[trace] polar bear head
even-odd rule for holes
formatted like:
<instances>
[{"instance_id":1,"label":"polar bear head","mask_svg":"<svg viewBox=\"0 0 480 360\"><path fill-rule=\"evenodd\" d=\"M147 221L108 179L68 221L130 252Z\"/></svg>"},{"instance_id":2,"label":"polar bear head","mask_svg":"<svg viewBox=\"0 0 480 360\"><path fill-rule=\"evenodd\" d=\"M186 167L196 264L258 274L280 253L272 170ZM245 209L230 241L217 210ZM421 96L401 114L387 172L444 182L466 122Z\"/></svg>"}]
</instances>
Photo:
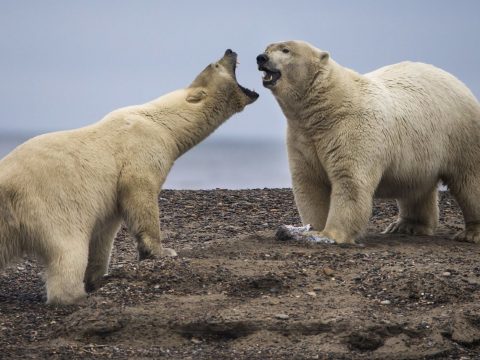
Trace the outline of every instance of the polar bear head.
<instances>
[{"instance_id":1,"label":"polar bear head","mask_svg":"<svg viewBox=\"0 0 480 360\"><path fill-rule=\"evenodd\" d=\"M266 49L265 52L257 56L258 69L264 72L263 81L263 85L274 93L274 95L283 97L291 95L299 97L303 96L308 90L315 80L320 76L326 76L326 72L330 57L328 52L323 51L303 41L287 41L270 44Z\"/></svg>"},{"instance_id":2,"label":"polar bear head","mask_svg":"<svg viewBox=\"0 0 480 360\"><path fill-rule=\"evenodd\" d=\"M223 117L228 117L237 112L242 111L244 107L254 102L259 96L256 92L248 89L240 85L237 81L236 76L237 54L228 48L223 57L216 62L209 64L194 80L187 90L187 102L194 104L202 104L205 108L213 109L215 113Z\"/></svg>"}]
</instances>

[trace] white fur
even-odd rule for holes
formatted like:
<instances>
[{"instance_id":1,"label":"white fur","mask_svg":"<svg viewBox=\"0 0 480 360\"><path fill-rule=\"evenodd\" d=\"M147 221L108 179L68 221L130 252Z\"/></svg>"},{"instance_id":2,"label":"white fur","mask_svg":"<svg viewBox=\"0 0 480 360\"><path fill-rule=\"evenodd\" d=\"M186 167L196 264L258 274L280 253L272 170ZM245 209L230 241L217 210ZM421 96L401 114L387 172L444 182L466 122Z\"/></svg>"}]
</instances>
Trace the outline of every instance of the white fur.
<instances>
[{"instance_id":1,"label":"white fur","mask_svg":"<svg viewBox=\"0 0 480 360\"><path fill-rule=\"evenodd\" d=\"M27 254L35 255L46 264L47 297L49 303L72 303L85 296L84 282L89 287L94 287L107 271L112 244L116 233L123 219L137 242L140 259L165 255L175 256L175 251L161 247L157 196L175 159L214 131L221 123L253 101L242 93L234 77L232 68L233 56L226 57L203 71L189 88L175 91L143 105L127 107L114 111L97 123L80 129L47 134L36 137L21 145L0 161L0 269L14 258Z\"/></svg>"},{"instance_id":2,"label":"white fur","mask_svg":"<svg viewBox=\"0 0 480 360\"><path fill-rule=\"evenodd\" d=\"M462 207L467 229L456 236L458 240L480 242L480 105L469 89L452 75L431 65L420 63L405 62L384 67L368 74L362 75L341 66L330 58L328 54L300 40L271 44L266 51L270 59L266 65L281 71L282 76L271 89L288 120L287 141L290 167L296 203L304 225L310 223L320 234L342 243L350 243L363 233L371 213L373 196L397 199L400 210L399 219L387 228L386 232L399 232L415 234L432 234L438 222L437 189L439 181L446 183Z\"/></svg>"}]
</instances>

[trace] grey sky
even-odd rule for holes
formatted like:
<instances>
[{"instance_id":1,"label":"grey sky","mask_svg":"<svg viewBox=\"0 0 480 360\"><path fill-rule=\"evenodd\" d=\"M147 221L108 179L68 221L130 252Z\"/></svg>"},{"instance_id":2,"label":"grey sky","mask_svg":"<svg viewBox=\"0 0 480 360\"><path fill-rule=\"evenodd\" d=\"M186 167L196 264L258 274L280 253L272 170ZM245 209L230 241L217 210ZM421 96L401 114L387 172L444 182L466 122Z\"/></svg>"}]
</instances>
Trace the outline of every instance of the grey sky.
<instances>
[{"instance_id":1,"label":"grey sky","mask_svg":"<svg viewBox=\"0 0 480 360\"><path fill-rule=\"evenodd\" d=\"M361 72L366 72L381 66L407 59L432 63L454 74L467 84L479 98L480 92L480 49L479 45L480 23L480 1L440 1L436 0L368 1L213 1L73 1L1 0L0 8L0 133L23 131L38 132L79 127L96 121L115 108L144 102L186 85L210 62L221 56L226 47L239 52L240 65L237 76L243 85L257 90L261 96L257 102L230 120L216 132L215 137L262 137L283 138L285 123L278 106L269 92L261 87L261 74L256 70L255 57L270 42L289 39L304 39L329 52L337 62Z\"/></svg>"}]
</instances>

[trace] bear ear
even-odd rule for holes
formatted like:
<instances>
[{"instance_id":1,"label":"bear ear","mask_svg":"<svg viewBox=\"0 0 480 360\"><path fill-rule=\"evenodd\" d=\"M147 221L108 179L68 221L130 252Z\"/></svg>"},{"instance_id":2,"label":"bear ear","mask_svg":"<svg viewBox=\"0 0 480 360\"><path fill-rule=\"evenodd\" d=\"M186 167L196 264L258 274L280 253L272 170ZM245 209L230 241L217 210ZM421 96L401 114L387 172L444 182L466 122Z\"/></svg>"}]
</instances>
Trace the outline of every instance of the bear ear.
<instances>
[{"instance_id":1,"label":"bear ear","mask_svg":"<svg viewBox=\"0 0 480 360\"><path fill-rule=\"evenodd\" d=\"M330 57L329 53L325 51L321 51L319 56L322 63L326 63Z\"/></svg>"},{"instance_id":2,"label":"bear ear","mask_svg":"<svg viewBox=\"0 0 480 360\"><path fill-rule=\"evenodd\" d=\"M191 91L186 98L186 101L190 103L197 103L201 101L205 98L206 98L207 94L206 90L202 88L198 88Z\"/></svg>"}]
</instances>

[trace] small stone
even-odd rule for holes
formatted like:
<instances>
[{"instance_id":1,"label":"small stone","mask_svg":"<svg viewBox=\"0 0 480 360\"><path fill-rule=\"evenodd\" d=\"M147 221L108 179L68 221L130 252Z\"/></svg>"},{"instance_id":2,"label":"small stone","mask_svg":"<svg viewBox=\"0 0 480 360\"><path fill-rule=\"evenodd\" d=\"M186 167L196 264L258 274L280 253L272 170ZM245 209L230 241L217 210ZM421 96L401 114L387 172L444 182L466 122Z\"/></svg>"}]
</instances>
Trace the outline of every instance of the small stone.
<instances>
[{"instance_id":1,"label":"small stone","mask_svg":"<svg viewBox=\"0 0 480 360\"><path fill-rule=\"evenodd\" d=\"M442 273L442 276L447 277L451 276L451 272L446 271Z\"/></svg>"},{"instance_id":2,"label":"small stone","mask_svg":"<svg viewBox=\"0 0 480 360\"><path fill-rule=\"evenodd\" d=\"M313 291L309 291L311 292L307 292L306 294L313 297L316 297L318 295Z\"/></svg>"},{"instance_id":3,"label":"small stone","mask_svg":"<svg viewBox=\"0 0 480 360\"><path fill-rule=\"evenodd\" d=\"M323 269L323 273L328 276L332 276L334 274L334 270L329 267L324 267Z\"/></svg>"},{"instance_id":4,"label":"small stone","mask_svg":"<svg viewBox=\"0 0 480 360\"><path fill-rule=\"evenodd\" d=\"M286 320L290 318L289 317L287 314L277 314L276 313L275 318L282 320Z\"/></svg>"},{"instance_id":5,"label":"small stone","mask_svg":"<svg viewBox=\"0 0 480 360\"><path fill-rule=\"evenodd\" d=\"M387 305L391 304L391 301L390 300L384 300L379 303L383 305Z\"/></svg>"},{"instance_id":6,"label":"small stone","mask_svg":"<svg viewBox=\"0 0 480 360\"><path fill-rule=\"evenodd\" d=\"M203 341L194 337L192 337L191 340L192 343L197 344L201 344L202 342Z\"/></svg>"},{"instance_id":7,"label":"small stone","mask_svg":"<svg viewBox=\"0 0 480 360\"><path fill-rule=\"evenodd\" d=\"M155 289L159 289L160 288L160 284L159 286L158 284L154 286Z\"/></svg>"},{"instance_id":8,"label":"small stone","mask_svg":"<svg viewBox=\"0 0 480 360\"><path fill-rule=\"evenodd\" d=\"M312 289L315 291L321 291L322 289L323 288L319 285L316 286Z\"/></svg>"},{"instance_id":9,"label":"small stone","mask_svg":"<svg viewBox=\"0 0 480 360\"><path fill-rule=\"evenodd\" d=\"M466 279L467 283L471 285L478 285L476 286L480 285L480 280L472 277Z\"/></svg>"}]
</instances>

